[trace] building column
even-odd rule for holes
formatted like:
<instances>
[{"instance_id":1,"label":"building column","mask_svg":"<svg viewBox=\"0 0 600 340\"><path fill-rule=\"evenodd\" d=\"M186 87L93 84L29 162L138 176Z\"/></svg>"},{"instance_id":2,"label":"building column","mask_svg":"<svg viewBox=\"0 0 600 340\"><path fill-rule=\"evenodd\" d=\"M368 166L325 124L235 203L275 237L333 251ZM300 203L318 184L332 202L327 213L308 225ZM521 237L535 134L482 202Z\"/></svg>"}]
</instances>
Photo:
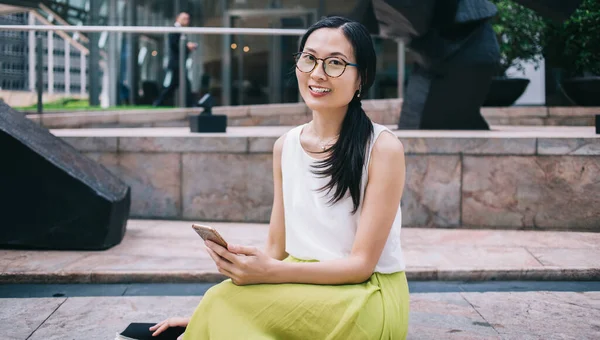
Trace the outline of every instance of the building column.
<instances>
[{"instance_id":1,"label":"building column","mask_svg":"<svg viewBox=\"0 0 600 340\"><path fill-rule=\"evenodd\" d=\"M399 38L398 42L398 80L397 82L398 98L404 98L404 88L405 66L405 45L404 40L400 39Z\"/></svg>"},{"instance_id":2,"label":"building column","mask_svg":"<svg viewBox=\"0 0 600 340\"><path fill-rule=\"evenodd\" d=\"M138 47L138 36L134 33L126 33L127 41L127 49L126 53L127 57L127 72L126 70L127 78L127 85L129 88L129 104L134 106L136 102L138 71L137 61ZM127 19L126 21L128 26L137 26L137 0L128 0L126 6L127 10Z\"/></svg>"},{"instance_id":3,"label":"building column","mask_svg":"<svg viewBox=\"0 0 600 340\"><path fill-rule=\"evenodd\" d=\"M54 33L53 31L48 31L47 52L47 77L48 93L53 95L54 91L54 41L53 37Z\"/></svg>"},{"instance_id":4,"label":"building column","mask_svg":"<svg viewBox=\"0 0 600 340\"><path fill-rule=\"evenodd\" d=\"M198 44L197 50L190 54L193 61L192 66L192 70L191 74L193 75L190 80L192 88L192 92L196 91L200 94L203 92L208 92L209 88L203 88L203 80L205 76L204 65L204 56L205 50L204 35L200 34L196 34L192 35L188 35L188 39L192 40ZM194 27L204 27L204 21L203 14L202 10L196 10L195 13L191 13L194 24Z\"/></svg>"},{"instance_id":5,"label":"building column","mask_svg":"<svg viewBox=\"0 0 600 340\"><path fill-rule=\"evenodd\" d=\"M89 102L90 106L100 106L100 74L101 70L99 64L100 53L99 44L100 33L93 32L89 34L89 75L88 79L89 89ZM99 16L101 0L90 0L90 20L89 25L99 25Z\"/></svg>"},{"instance_id":6,"label":"building column","mask_svg":"<svg viewBox=\"0 0 600 340\"><path fill-rule=\"evenodd\" d=\"M68 40L64 39L64 53L65 51L64 58L64 78L65 92L66 94L70 94L70 87L71 83L70 78L70 69L71 65L70 50L70 44Z\"/></svg>"},{"instance_id":7,"label":"building column","mask_svg":"<svg viewBox=\"0 0 600 340\"><path fill-rule=\"evenodd\" d=\"M109 33L108 42L108 69L109 75L108 88L109 106L117 106L117 86L118 82L119 60L117 45L117 32ZM117 0L108 0L108 25L113 26L117 25Z\"/></svg>"},{"instance_id":8,"label":"building column","mask_svg":"<svg viewBox=\"0 0 600 340\"><path fill-rule=\"evenodd\" d=\"M87 77L86 73L87 71L86 54L82 51L80 51L80 95L84 97L86 93Z\"/></svg>"},{"instance_id":9,"label":"building column","mask_svg":"<svg viewBox=\"0 0 600 340\"><path fill-rule=\"evenodd\" d=\"M282 36L277 35L275 36L270 36L269 61L268 69L269 77L269 103L281 103L282 99L282 74L281 76L282 68L282 43L281 45ZM271 18L271 28L281 28L281 18L276 16Z\"/></svg>"},{"instance_id":10,"label":"building column","mask_svg":"<svg viewBox=\"0 0 600 340\"><path fill-rule=\"evenodd\" d=\"M222 37L222 49L221 72L221 105L226 106L231 104L231 63L232 59L231 44L231 35L225 34ZM231 17L227 11L227 6L226 1L222 1L223 27L231 27ZM240 45L239 48L243 48Z\"/></svg>"},{"instance_id":11,"label":"building column","mask_svg":"<svg viewBox=\"0 0 600 340\"><path fill-rule=\"evenodd\" d=\"M36 64L35 59L35 37L36 31L28 31L28 66L29 91L35 91L36 89L35 82L36 84L35 71ZM29 26L37 24L36 23L35 17L32 10L28 14L28 22Z\"/></svg>"}]
</instances>

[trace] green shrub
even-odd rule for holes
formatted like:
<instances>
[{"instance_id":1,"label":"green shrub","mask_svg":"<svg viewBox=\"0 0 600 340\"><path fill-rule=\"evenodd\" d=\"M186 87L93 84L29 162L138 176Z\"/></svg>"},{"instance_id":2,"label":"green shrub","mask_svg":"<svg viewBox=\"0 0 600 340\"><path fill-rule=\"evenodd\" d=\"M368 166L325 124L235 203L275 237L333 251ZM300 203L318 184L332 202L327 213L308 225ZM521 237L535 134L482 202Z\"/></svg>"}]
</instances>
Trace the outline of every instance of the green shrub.
<instances>
[{"instance_id":1,"label":"green shrub","mask_svg":"<svg viewBox=\"0 0 600 340\"><path fill-rule=\"evenodd\" d=\"M498 7L498 13L492 21L492 25L497 37L500 49L501 58L500 63L500 74L505 75L507 69L514 66L519 72L524 72L523 62L533 62L536 69L538 68L542 57L543 43L543 35L545 24L543 18L538 15L533 11L510 0L490 0Z\"/></svg>"},{"instance_id":2,"label":"green shrub","mask_svg":"<svg viewBox=\"0 0 600 340\"><path fill-rule=\"evenodd\" d=\"M565 71L565 76L580 76L591 73L592 74L600 75L600 1L596 0L584 0L582 4L565 23L557 23L546 20L546 24L544 48L544 54L549 63L562 69Z\"/></svg>"}]
</instances>

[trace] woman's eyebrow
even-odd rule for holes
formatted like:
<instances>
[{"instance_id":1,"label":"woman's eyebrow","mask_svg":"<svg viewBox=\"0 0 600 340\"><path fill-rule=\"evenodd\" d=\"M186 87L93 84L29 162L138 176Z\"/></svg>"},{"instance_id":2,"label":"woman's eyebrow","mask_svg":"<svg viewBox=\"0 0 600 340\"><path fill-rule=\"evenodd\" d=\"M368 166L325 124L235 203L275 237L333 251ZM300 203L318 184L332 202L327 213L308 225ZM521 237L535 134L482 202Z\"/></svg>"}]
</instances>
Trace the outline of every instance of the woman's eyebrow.
<instances>
[{"instance_id":1,"label":"woman's eyebrow","mask_svg":"<svg viewBox=\"0 0 600 340\"><path fill-rule=\"evenodd\" d=\"M330 56L341 56L347 59L349 58L341 52L333 52L328 55ZM314 49L310 48L306 48L304 49L314 54L318 54L317 53Z\"/></svg>"}]
</instances>

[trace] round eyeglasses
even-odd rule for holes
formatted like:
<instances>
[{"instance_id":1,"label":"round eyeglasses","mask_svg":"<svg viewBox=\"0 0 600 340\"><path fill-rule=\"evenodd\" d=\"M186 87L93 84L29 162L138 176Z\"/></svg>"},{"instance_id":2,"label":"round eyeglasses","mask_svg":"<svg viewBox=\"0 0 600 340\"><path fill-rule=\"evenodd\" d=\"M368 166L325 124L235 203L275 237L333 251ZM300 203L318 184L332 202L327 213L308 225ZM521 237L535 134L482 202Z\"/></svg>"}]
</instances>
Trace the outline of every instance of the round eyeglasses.
<instances>
[{"instance_id":1,"label":"round eyeglasses","mask_svg":"<svg viewBox=\"0 0 600 340\"><path fill-rule=\"evenodd\" d=\"M338 57L317 58L313 55L309 53L303 52L298 52L294 54L296 62L296 66L298 70L305 73L309 73L313 71L316 67L318 59L322 61L324 72L330 77L340 77L344 72L347 66L351 66L358 67L359 64L349 63Z\"/></svg>"}]
</instances>

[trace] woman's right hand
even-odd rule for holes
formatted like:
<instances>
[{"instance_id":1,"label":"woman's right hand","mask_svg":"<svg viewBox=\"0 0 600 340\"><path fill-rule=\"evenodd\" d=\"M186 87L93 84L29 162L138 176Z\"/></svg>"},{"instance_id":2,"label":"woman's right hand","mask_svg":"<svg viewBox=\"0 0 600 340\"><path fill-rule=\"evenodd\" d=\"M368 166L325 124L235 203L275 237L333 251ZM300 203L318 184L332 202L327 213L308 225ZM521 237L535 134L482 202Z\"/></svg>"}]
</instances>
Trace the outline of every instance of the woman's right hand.
<instances>
[{"instance_id":1,"label":"woman's right hand","mask_svg":"<svg viewBox=\"0 0 600 340\"><path fill-rule=\"evenodd\" d=\"M158 335L170 327L186 327L189 323L190 319L188 318L176 317L171 317L149 328L150 331L154 331L155 332L151 335L153 336L157 336ZM178 339L182 338L182 336L181 335Z\"/></svg>"}]
</instances>

